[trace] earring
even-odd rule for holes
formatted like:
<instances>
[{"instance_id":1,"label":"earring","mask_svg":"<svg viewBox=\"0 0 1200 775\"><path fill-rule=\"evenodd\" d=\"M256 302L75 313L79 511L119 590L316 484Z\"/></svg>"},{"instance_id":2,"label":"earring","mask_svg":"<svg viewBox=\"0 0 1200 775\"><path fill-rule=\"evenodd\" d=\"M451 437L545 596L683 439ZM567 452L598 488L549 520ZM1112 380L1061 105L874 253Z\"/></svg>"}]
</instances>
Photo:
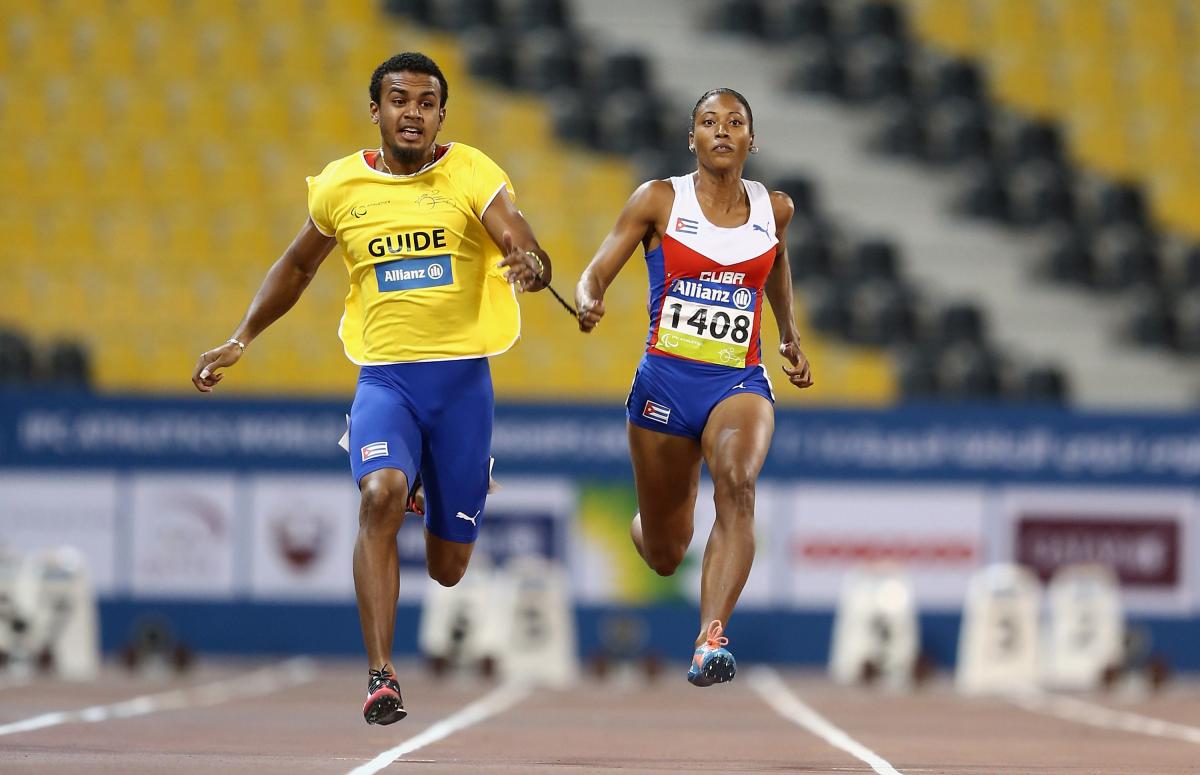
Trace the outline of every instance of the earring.
<instances>
[{"instance_id":1,"label":"earring","mask_svg":"<svg viewBox=\"0 0 1200 775\"><path fill-rule=\"evenodd\" d=\"M749 149L749 153L753 154L757 154L759 152L759 148L755 145L751 145Z\"/></svg>"},{"instance_id":2,"label":"earring","mask_svg":"<svg viewBox=\"0 0 1200 775\"><path fill-rule=\"evenodd\" d=\"M689 146L688 151L689 149L689 152L694 154L695 152L695 147L693 146Z\"/></svg>"}]
</instances>

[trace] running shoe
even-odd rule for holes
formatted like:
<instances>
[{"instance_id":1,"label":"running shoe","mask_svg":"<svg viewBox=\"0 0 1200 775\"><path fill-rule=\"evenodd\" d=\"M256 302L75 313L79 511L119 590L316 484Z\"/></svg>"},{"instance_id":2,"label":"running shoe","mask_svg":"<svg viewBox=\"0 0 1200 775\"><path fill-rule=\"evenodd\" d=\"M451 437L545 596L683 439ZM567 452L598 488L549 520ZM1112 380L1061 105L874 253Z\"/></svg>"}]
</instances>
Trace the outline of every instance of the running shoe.
<instances>
[{"instance_id":1,"label":"running shoe","mask_svg":"<svg viewBox=\"0 0 1200 775\"><path fill-rule=\"evenodd\" d=\"M407 712L404 708L399 686L393 675L386 665L380 670L369 669L368 695L363 711L364 717L368 724L388 725L406 718Z\"/></svg>"},{"instance_id":2,"label":"running shoe","mask_svg":"<svg viewBox=\"0 0 1200 775\"><path fill-rule=\"evenodd\" d=\"M425 512L425 498L422 481L419 473L415 478L414 484L411 488L409 494L405 507L406 513L414 513L420 516L424 516Z\"/></svg>"},{"instance_id":3,"label":"running shoe","mask_svg":"<svg viewBox=\"0 0 1200 775\"><path fill-rule=\"evenodd\" d=\"M734 657L725 647L728 643L728 638L724 637L721 623L716 619L710 623L706 636L706 641L695 650L687 678L694 686L705 687L731 680L736 672L736 663Z\"/></svg>"}]
</instances>

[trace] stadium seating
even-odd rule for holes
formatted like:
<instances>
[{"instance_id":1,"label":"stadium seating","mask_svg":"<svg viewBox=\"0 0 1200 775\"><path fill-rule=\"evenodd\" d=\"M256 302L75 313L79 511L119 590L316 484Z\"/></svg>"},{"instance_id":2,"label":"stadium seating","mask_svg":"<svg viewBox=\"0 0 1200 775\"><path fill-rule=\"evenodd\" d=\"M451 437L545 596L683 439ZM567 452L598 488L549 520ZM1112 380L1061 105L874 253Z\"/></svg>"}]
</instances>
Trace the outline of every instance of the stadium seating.
<instances>
[{"instance_id":1,"label":"stadium seating","mask_svg":"<svg viewBox=\"0 0 1200 775\"><path fill-rule=\"evenodd\" d=\"M1128 335L1142 344L1190 355L1197 335L1189 309L1188 261L1200 239L1200 151L1196 135L1196 93L1186 74L1195 67L1200 31L1200 6L1189 0L989 0L965 4L954 0L897 0L896 8L908 11L913 29L929 55L986 73L986 88L974 98L987 104L983 129L995 138L1009 124L1008 159L977 174L963 202L965 211L1020 227L1049 227L1054 235L1044 261L1045 274L1052 280L1134 300ZM980 145L977 155L999 163L997 151ZM897 139L893 144L896 152L913 153ZM904 138L903 126L892 131Z\"/></svg>"},{"instance_id":2,"label":"stadium seating","mask_svg":"<svg viewBox=\"0 0 1200 775\"><path fill-rule=\"evenodd\" d=\"M895 0L719 0L712 5L711 29L764 40L793 51L790 86L798 92L871 108L881 127L872 142L876 151L962 171L966 183L955 207L963 215L999 223L1018 231L1046 235L1042 273L1049 281L1097 293L1097 302L1132 308L1126 336L1143 344L1187 356L1197 353L1192 266L1200 239L1200 148L1196 137L1197 93L1188 76L1200 50L1200 5L1188 0ZM1015 384L1062 385L1036 369Z\"/></svg>"},{"instance_id":3,"label":"stadium seating","mask_svg":"<svg viewBox=\"0 0 1200 775\"><path fill-rule=\"evenodd\" d=\"M571 26L570 5L560 0L389 0L214 0L66 0L10 8L0 48L0 130L10 151L0 161L7 195L0 199L0 222L12 243L6 281L0 285L1 323L16 324L40 344L74 336L85 344L93 380L101 391L184 392L197 355L229 335L271 263L305 219L305 178L352 149L376 145L379 137L367 119L367 80L376 64L399 49L421 49L439 61L453 87L443 136L485 148L513 177L521 206L556 262L556 287L566 295L639 179L678 170L678 152L663 153L665 122L652 89L621 91L630 84L650 84L645 60L634 52L594 52ZM581 339L568 315L546 294L523 299L524 339L509 355L492 362L498 393L529 399L618 399L624 396L645 335L644 270L634 259L609 298L609 320L602 335ZM264 334L222 388L226 392L347 395L356 376L335 337L346 280L335 252L296 307ZM878 349L833 343L805 328L808 353L825 366L811 397L870 403L887 402L895 395L891 364ZM52 361L69 374L79 361L64 352ZM89 73L88 89L75 81L80 71Z\"/></svg>"}]
</instances>

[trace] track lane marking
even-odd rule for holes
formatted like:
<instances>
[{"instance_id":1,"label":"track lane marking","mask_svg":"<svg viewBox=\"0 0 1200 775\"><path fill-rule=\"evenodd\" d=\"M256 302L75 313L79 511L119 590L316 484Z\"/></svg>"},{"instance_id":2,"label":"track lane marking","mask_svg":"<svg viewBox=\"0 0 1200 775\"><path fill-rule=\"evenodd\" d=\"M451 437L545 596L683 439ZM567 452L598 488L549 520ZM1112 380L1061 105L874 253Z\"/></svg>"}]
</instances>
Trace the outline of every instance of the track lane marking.
<instances>
[{"instance_id":1,"label":"track lane marking","mask_svg":"<svg viewBox=\"0 0 1200 775\"><path fill-rule=\"evenodd\" d=\"M374 759L351 770L348 775L371 775L388 766L401 757L458 732L506 710L528 697L533 692L530 687L518 684L505 683L458 711L436 722L419 734L377 755Z\"/></svg>"},{"instance_id":2,"label":"track lane marking","mask_svg":"<svg viewBox=\"0 0 1200 775\"><path fill-rule=\"evenodd\" d=\"M888 762L838 728L802 701L792 692L773 668L756 668L751 674L748 682L751 688L778 714L800 726L829 744L850 754L867 764L879 775L903 775Z\"/></svg>"},{"instance_id":3,"label":"track lane marking","mask_svg":"<svg viewBox=\"0 0 1200 775\"><path fill-rule=\"evenodd\" d=\"M1156 737L1174 739L1200 745L1200 728L1159 719L1127 711L1121 711L1072 697L1045 693L1032 693L1006 697L1009 701L1025 710L1102 728L1143 734Z\"/></svg>"},{"instance_id":4,"label":"track lane marking","mask_svg":"<svg viewBox=\"0 0 1200 775\"><path fill-rule=\"evenodd\" d=\"M190 707L204 707L223 703L231 700L260 696L307 683L316 676L316 668L313 660L302 657L287 660L281 663L245 674L203 685L140 696L111 704L91 706L76 710L50 712L18 721L0 725L0 736L25 732L71 723L94 723L115 719L122 719Z\"/></svg>"}]
</instances>

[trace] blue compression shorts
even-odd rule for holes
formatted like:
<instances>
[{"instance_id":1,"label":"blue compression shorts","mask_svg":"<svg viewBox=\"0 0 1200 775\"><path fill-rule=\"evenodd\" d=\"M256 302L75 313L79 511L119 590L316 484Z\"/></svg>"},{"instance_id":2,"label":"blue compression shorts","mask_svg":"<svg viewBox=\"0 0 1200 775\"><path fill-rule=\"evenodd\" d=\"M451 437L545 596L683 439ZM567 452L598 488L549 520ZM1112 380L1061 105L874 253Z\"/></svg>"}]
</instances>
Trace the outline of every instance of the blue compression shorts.
<instances>
[{"instance_id":1,"label":"blue compression shorts","mask_svg":"<svg viewBox=\"0 0 1200 775\"><path fill-rule=\"evenodd\" d=\"M349 420L349 448L352 473L359 484L365 475L384 468L400 469L406 476L411 490L419 475L425 494L425 527L438 538L463 543L476 541L489 482L489 466L494 398L487 358L461 360L407 363L362 367Z\"/></svg>"},{"instance_id":2,"label":"blue compression shorts","mask_svg":"<svg viewBox=\"0 0 1200 775\"><path fill-rule=\"evenodd\" d=\"M741 392L755 393L774 403L773 389L762 364L741 368L735 368L646 353L638 366L626 405L628 419L632 424L651 430L700 439L709 416L715 406L726 398Z\"/></svg>"}]
</instances>

